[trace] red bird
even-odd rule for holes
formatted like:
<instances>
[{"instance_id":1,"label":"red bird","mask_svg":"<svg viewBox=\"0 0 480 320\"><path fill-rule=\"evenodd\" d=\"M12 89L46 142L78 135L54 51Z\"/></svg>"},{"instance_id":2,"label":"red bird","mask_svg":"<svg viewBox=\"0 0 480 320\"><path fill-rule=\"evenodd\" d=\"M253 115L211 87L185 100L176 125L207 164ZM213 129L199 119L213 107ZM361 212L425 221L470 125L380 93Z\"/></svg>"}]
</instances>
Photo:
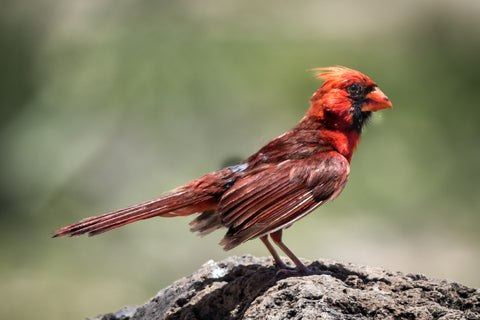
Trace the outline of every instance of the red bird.
<instances>
[{"instance_id":1,"label":"red bird","mask_svg":"<svg viewBox=\"0 0 480 320\"><path fill-rule=\"evenodd\" d=\"M114 229L139 220L155 217L167 217L184 216L200 213L190 224L192 232L197 232L202 236L223 227L229 229L220 243L227 251L251 239L260 238L266 246L280 269L287 268L268 239L269 234L273 241L295 264L299 272L308 274L308 270L303 264L282 242L282 230L308 214L327 201L335 199L341 192L347 182L352 155L359 141L362 128L371 115L371 112L392 107L391 102L372 80L358 71L339 66L335 67L312 69L324 71L316 77L324 79L324 85L310 98L311 106L306 115L296 127L271 141L244 162L206 175L176 189L170 194L126 208L83 220L55 231L54 236L75 236L87 233L92 236Z\"/></svg>"}]
</instances>

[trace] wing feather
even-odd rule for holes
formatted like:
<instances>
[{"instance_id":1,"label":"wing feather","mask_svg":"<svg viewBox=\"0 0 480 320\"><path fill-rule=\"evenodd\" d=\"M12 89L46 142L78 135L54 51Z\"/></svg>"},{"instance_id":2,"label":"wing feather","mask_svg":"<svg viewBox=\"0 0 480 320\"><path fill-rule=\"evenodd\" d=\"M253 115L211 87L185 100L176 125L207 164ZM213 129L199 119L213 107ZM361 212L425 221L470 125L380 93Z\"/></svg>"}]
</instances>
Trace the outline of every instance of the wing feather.
<instances>
[{"instance_id":1,"label":"wing feather","mask_svg":"<svg viewBox=\"0 0 480 320\"><path fill-rule=\"evenodd\" d=\"M222 224L230 228L221 243L226 250L230 249L246 241L287 227L312 211L329 199L338 195L346 184L349 172L348 160L336 152L326 152L307 159L286 160L276 164L263 165L261 168L243 176L241 180L234 184L221 198L217 210L222 216Z\"/></svg>"}]
</instances>

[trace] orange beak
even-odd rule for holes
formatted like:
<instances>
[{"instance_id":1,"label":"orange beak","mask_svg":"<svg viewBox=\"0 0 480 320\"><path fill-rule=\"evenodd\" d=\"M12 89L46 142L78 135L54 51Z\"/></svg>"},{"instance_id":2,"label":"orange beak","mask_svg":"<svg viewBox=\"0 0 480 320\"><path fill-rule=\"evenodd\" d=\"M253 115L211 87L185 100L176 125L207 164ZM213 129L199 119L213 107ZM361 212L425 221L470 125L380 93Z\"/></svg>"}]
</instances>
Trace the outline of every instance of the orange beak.
<instances>
[{"instance_id":1,"label":"orange beak","mask_svg":"<svg viewBox=\"0 0 480 320\"><path fill-rule=\"evenodd\" d=\"M376 111L389 108L392 108L392 104L386 95L377 87L367 95L365 101L363 102L361 111L363 112L370 111Z\"/></svg>"}]
</instances>

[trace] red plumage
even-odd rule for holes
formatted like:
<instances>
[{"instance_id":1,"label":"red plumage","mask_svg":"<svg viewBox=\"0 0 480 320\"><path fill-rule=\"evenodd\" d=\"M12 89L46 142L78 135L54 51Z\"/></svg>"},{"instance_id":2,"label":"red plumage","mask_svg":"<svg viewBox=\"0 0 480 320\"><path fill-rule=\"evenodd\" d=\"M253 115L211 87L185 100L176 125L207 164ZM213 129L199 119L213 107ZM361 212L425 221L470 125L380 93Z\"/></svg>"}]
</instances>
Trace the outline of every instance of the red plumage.
<instances>
[{"instance_id":1,"label":"red plumage","mask_svg":"<svg viewBox=\"0 0 480 320\"><path fill-rule=\"evenodd\" d=\"M83 234L96 235L133 222L157 216L164 217L183 216L200 213L191 223L191 231L198 232L202 236L222 227L229 229L220 243L226 251L250 239L261 238L280 268L287 268L268 240L268 235L292 260L297 266L299 271L306 273L307 269L281 241L281 231L325 202L338 196L347 182L351 157L359 141L362 127L370 116L371 112L392 107L390 101L368 77L357 71L343 67L313 69L326 71L317 76L325 81L323 85L311 98L311 106L306 115L293 129L274 139L241 164L210 173L177 189L172 193L156 199L98 216L89 218L54 231L54 236L75 236Z\"/></svg>"}]
</instances>

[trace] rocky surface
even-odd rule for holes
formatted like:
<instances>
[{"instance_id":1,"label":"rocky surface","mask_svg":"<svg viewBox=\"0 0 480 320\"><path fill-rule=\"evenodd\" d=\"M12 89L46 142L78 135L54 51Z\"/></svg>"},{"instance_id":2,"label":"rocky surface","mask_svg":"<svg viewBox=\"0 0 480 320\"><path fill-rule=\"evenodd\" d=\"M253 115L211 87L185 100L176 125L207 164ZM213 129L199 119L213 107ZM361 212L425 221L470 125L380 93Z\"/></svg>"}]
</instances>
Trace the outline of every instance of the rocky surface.
<instances>
[{"instance_id":1,"label":"rocky surface","mask_svg":"<svg viewBox=\"0 0 480 320\"><path fill-rule=\"evenodd\" d=\"M273 266L270 258L257 258L250 256L228 258L219 262L209 261L192 275L179 280L161 291L149 301L141 306L126 307L117 312L99 316L98 320L157 319L260 319L264 320L273 319L480 319L480 289L473 289L450 281L429 279L422 275L404 274L371 267L348 264L325 260L315 261L304 261L313 273L308 276L299 276L279 271Z\"/></svg>"}]
</instances>

